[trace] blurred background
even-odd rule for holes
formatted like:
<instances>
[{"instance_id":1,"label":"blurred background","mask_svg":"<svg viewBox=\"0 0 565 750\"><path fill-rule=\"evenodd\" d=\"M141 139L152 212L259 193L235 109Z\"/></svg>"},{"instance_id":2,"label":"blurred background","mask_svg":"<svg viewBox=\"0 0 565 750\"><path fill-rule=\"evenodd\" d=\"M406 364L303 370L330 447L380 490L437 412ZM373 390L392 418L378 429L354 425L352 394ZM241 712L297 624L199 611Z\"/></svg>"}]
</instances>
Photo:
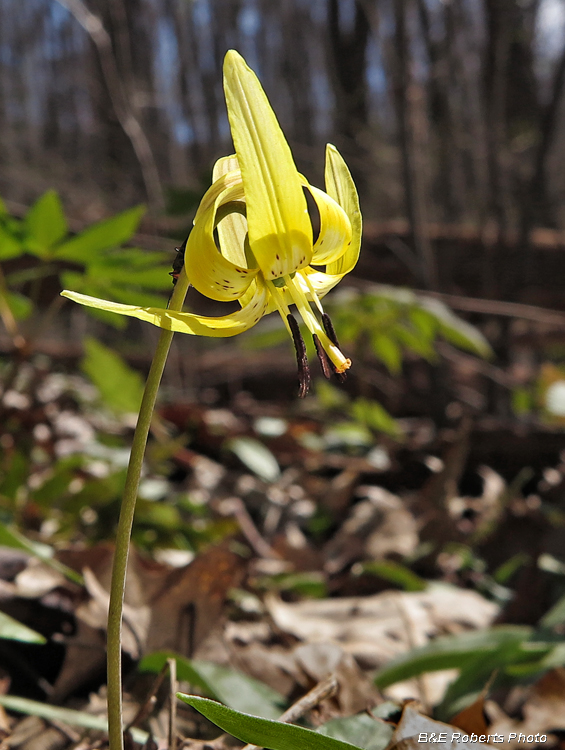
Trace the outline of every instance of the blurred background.
<instances>
[{"instance_id":1,"label":"blurred background","mask_svg":"<svg viewBox=\"0 0 565 750\"><path fill-rule=\"evenodd\" d=\"M291 143L299 167L314 184L322 184L324 142L332 142L344 153L359 187L369 243L383 241L385 246L371 264L400 264L405 281L445 292L460 286L478 295L548 304L548 292L535 287L556 280L551 272L542 278L544 267L559 254L560 236L540 229L561 229L564 199L564 125L562 99L565 65L563 38L565 11L561 0L291 0L280 3L257 0L27 0L1 0L0 121L2 136L0 192L6 200L28 206L48 188L58 189L67 212L77 221L91 222L140 202L147 202L158 227L165 227L163 210L189 212L208 183L212 162L231 148L221 84L221 63L227 49L237 48L259 75ZM551 304L560 302L555 289Z\"/></svg>"}]
</instances>

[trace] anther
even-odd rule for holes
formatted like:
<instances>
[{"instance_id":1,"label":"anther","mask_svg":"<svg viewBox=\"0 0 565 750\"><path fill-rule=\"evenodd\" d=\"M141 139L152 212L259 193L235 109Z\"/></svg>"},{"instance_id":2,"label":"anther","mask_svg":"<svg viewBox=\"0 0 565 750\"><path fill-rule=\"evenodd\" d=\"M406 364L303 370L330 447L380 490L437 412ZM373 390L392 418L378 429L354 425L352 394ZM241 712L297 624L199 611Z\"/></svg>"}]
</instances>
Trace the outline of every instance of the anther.
<instances>
[{"instance_id":1,"label":"anther","mask_svg":"<svg viewBox=\"0 0 565 750\"><path fill-rule=\"evenodd\" d=\"M323 374L326 379L330 379L331 375L333 371L331 363L316 334L313 334L313 340L315 345L316 351L321 367Z\"/></svg>"},{"instance_id":2,"label":"anther","mask_svg":"<svg viewBox=\"0 0 565 750\"><path fill-rule=\"evenodd\" d=\"M336 333L328 313L322 313L322 324L327 336L336 347L340 348ZM329 362L331 368L339 382L344 383L347 378L346 372L339 373L331 360Z\"/></svg>"},{"instance_id":3,"label":"anther","mask_svg":"<svg viewBox=\"0 0 565 750\"><path fill-rule=\"evenodd\" d=\"M323 327L327 335L330 340L336 347L340 348L336 333L330 318L327 313L322 313L322 321Z\"/></svg>"},{"instance_id":4,"label":"anther","mask_svg":"<svg viewBox=\"0 0 565 750\"><path fill-rule=\"evenodd\" d=\"M289 313L287 319L292 335L295 348L298 368L299 390L298 396L303 399L307 394L309 390L311 380L310 371L307 358L305 344L303 339L297 322L293 315Z\"/></svg>"}]
</instances>

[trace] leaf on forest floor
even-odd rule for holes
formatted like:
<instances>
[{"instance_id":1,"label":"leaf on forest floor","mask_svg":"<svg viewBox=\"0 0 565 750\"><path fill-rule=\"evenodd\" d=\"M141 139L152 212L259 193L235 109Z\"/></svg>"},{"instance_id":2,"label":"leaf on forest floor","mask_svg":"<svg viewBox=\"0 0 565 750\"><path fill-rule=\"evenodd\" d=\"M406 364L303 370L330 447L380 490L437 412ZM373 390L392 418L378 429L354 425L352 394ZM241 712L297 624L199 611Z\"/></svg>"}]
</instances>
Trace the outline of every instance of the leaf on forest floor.
<instances>
[{"instance_id":1,"label":"leaf on forest floor","mask_svg":"<svg viewBox=\"0 0 565 750\"><path fill-rule=\"evenodd\" d=\"M50 721L61 722L75 726L79 726L87 729L107 731L107 717L93 715L86 712L56 706L16 696L6 695L0 695L0 705L11 711L22 713L46 719ZM135 728L131 730L135 742L144 743L148 738L148 732Z\"/></svg>"},{"instance_id":2,"label":"leaf on forest floor","mask_svg":"<svg viewBox=\"0 0 565 750\"><path fill-rule=\"evenodd\" d=\"M404 708L401 719L395 730L389 747L393 750L416 750L429 743L440 743L442 750L477 750L481 748L497 747L487 743L487 737L494 736L494 732L474 736L478 739L473 741L469 734L453 726L433 720L415 710L409 703Z\"/></svg>"},{"instance_id":3,"label":"leaf on forest floor","mask_svg":"<svg viewBox=\"0 0 565 750\"><path fill-rule=\"evenodd\" d=\"M371 596L285 603L271 595L265 600L271 616L280 629L306 641L335 641L365 665L379 668L394 658L406 654L416 646L424 646L435 635L463 627L471 629L486 628L498 614L498 606L474 592L443 585L432 585L424 592L387 592ZM426 675L425 701L432 704L441 699L448 680L448 675ZM396 685L388 691L391 696L398 699L420 695L422 684Z\"/></svg>"},{"instance_id":4,"label":"leaf on forest floor","mask_svg":"<svg viewBox=\"0 0 565 750\"><path fill-rule=\"evenodd\" d=\"M214 701L194 696L177 693L179 699L196 709L219 727L244 742L254 744L272 750L295 750L300 747L309 750L352 750L357 746L332 737L322 735L312 730L294 725L270 720L235 711Z\"/></svg>"},{"instance_id":5,"label":"leaf on forest floor","mask_svg":"<svg viewBox=\"0 0 565 750\"><path fill-rule=\"evenodd\" d=\"M0 611L0 638L4 639L20 641L21 642L42 644L46 642L45 637L8 615Z\"/></svg>"},{"instance_id":6,"label":"leaf on forest floor","mask_svg":"<svg viewBox=\"0 0 565 750\"><path fill-rule=\"evenodd\" d=\"M550 671L544 675L533 685L528 689L526 698L521 707L522 721L517 721L508 717L491 701L487 702L486 709L491 721L490 732L494 731L507 737L512 733L518 736L506 746L513 747L533 747L539 743L533 742L518 742L518 738L521 732L525 736L549 732L553 730L565 730L565 668L559 668Z\"/></svg>"},{"instance_id":7,"label":"leaf on forest floor","mask_svg":"<svg viewBox=\"0 0 565 750\"><path fill-rule=\"evenodd\" d=\"M253 712L264 718L277 718L282 712L286 702L284 697L263 683L236 670L206 661L188 659L175 654L161 651L146 656L139 664L139 671L159 672L167 662L167 658L174 658L177 663L177 679L203 688L210 696L239 711Z\"/></svg>"}]
</instances>

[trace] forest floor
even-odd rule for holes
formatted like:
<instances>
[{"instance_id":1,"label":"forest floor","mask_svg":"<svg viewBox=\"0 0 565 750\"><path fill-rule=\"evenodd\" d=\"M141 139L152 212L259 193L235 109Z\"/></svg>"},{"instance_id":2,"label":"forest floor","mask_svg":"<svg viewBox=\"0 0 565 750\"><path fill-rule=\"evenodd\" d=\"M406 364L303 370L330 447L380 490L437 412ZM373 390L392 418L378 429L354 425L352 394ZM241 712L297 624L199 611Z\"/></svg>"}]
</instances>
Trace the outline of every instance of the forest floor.
<instances>
[{"instance_id":1,"label":"forest floor","mask_svg":"<svg viewBox=\"0 0 565 750\"><path fill-rule=\"evenodd\" d=\"M274 719L294 704L293 719L365 748L382 750L401 741L416 746L415 734L448 731L490 736L492 746L558 748L565 738L565 556L563 552L565 460L562 418L509 410L509 385L532 360L524 357L529 335L538 341L549 331L517 323L507 365L487 363L443 345L441 362L433 366L409 357L400 378L374 371L398 418L396 435L370 429L324 383L297 404L292 369L280 363L280 350L207 354L200 359L200 382L209 382L198 403L166 398L154 422L138 504L126 597L124 636L126 710L130 747L225 748L235 742L183 703L170 730L170 695L176 684L166 669L173 653L180 690L208 695L237 710ZM105 629L113 537L133 418L101 407L96 391L83 376L39 357L24 363L2 399L0 570L1 610L25 627L0 642L0 747L26 750L104 747ZM560 378L558 366L538 360L539 388ZM254 375L243 383L242 364Z\"/></svg>"}]
</instances>

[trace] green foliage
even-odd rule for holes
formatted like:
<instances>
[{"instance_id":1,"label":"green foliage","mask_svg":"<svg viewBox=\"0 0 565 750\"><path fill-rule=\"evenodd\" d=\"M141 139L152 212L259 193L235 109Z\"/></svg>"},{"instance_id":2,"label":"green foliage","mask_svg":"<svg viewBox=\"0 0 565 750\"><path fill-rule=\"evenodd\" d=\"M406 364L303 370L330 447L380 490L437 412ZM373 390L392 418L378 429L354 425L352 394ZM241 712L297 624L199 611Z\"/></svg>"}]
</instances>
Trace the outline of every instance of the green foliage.
<instances>
[{"instance_id":1,"label":"green foliage","mask_svg":"<svg viewBox=\"0 0 565 750\"><path fill-rule=\"evenodd\" d=\"M245 712L252 711L262 717L272 719L279 716L286 701L284 697L264 684L248 676L234 670L207 661L193 660L168 652L156 652L143 658L138 668L142 672L160 672L167 662L167 658L174 658L177 666L177 678L199 687L208 695L234 709Z\"/></svg>"},{"instance_id":2,"label":"green foliage","mask_svg":"<svg viewBox=\"0 0 565 750\"><path fill-rule=\"evenodd\" d=\"M317 729L320 734L350 743L367 750L382 750L387 747L393 734L393 726L383 721L376 721L368 713L330 720Z\"/></svg>"},{"instance_id":3,"label":"green foliage","mask_svg":"<svg viewBox=\"0 0 565 750\"><path fill-rule=\"evenodd\" d=\"M264 444L253 438L247 437L236 437L229 440L225 443L225 448L234 453L244 465L259 477L267 482L274 482L278 480L280 476L280 469L277 461L273 454Z\"/></svg>"},{"instance_id":4,"label":"green foliage","mask_svg":"<svg viewBox=\"0 0 565 750\"><path fill-rule=\"evenodd\" d=\"M106 717L94 715L85 711L78 711L73 709L56 706L47 703L35 701L17 696L0 694L0 705L11 711L28 715L41 717L47 720L99 731L107 731L108 726ZM145 731L132 727L130 731L135 742L145 744L150 736Z\"/></svg>"},{"instance_id":5,"label":"green foliage","mask_svg":"<svg viewBox=\"0 0 565 750\"><path fill-rule=\"evenodd\" d=\"M66 577L70 580L80 585L84 582L80 574L63 564L53 558L54 550L48 545L35 543L31 542L18 531L5 525L0 523L0 545L8 547L22 550L38 558L44 563Z\"/></svg>"},{"instance_id":6,"label":"green foliage","mask_svg":"<svg viewBox=\"0 0 565 750\"><path fill-rule=\"evenodd\" d=\"M374 400L361 397L352 399L341 389L337 388L328 382L320 379L316 381L315 390L317 399L321 407L327 411L333 411L346 417L348 421L336 422L326 431L326 438L330 448L332 442L336 447L340 445L353 447L371 447L374 442L372 433L384 433L396 438L401 438L401 433L396 421L381 404Z\"/></svg>"},{"instance_id":7,"label":"green foliage","mask_svg":"<svg viewBox=\"0 0 565 750\"><path fill-rule=\"evenodd\" d=\"M43 644L47 641L42 635L24 625L3 612L0 612L0 638L5 639L29 643Z\"/></svg>"},{"instance_id":8,"label":"green foliage","mask_svg":"<svg viewBox=\"0 0 565 750\"><path fill-rule=\"evenodd\" d=\"M333 323L341 343L357 349L355 356L365 358L368 350L381 361L394 376L400 372L404 352L409 351L430 361L437 359L435 344L441 338L461 348L483 357L492 355L487 341L477 329L453 313L448 307L438 300L415 294L409 290L379 285L375 285L370 291L360 292L349 290L334 295L329 301Z\"/></svg>"},{"instance_id":9,"label":"green foliage","mask_svg":"<svg viewBox=\"0 0 565 750\"><path fill-rule=\"evenodd\" d=\"M427 582L421 578L404 565L398 562L391 560L376 560L360 564L360 568L361 572L371 574L397 585L406 591L421 591L427 589Z\"/></svg>"},{"instance_id":10,"label":"green foliage","mask_svg":"<svg viewBox=\"0 0 565 750\"><path fill-rule=\"evenodd\" d=\"M381 690L397 682L415 677L427 672L449 669L459 669L459 676L450 685L442 702L436 709L437 718L446 720L477 698L491 677L496 676L495 685L509 685L524 678L532 679L548 669L565 664L565 645L546 631L524 626L496 626L486 630L471 632L438 638L427 645L404 654L386 665L376 676L375 683ZM557 610L555 618L550 617L549 621L561 621L562 611Z\"/></svg>"},{"instance_id":11,"label":"green foliage","mask_svg":"<svg viewBox=\"0 0 565 750\"><path fill-rule=\"evenodd\" d=\"M81 363L81 368L98 389L105 404L117 413L138 413L144 389L143 379L140 374L128 366L118 354L92 338L87 338L84 343L86 354Z\"/></svg>"},{"instance_id":12,"label":"green foliage","mask_svg":"<svg viewBox=\"0 0 565 750\"><path fill-rule=\"evenodd\" d=\"M0 285L0 294L4 295L16 320L23 320L33 314L43 280L51 276L58 276L62 284L82 293L114 299L119 302L163 306L163 297L159 293L170 289L171 281L169 275L170 256L133 247L124 249L122 245L129 242L136 231L145 209L141 206L127 210L71 236L59 197L52 189L40 197L22 220L8 215L4 204L0 205L0 262L9 261L25 256L36 258L35 264L22 270L4 270L6 285ZM117 327L124 327L127 323L122 317L90 309L86 311Z\"/></svg>"},{"instance_id":13,"label":"green foliage","mask_svg":"<svg viewBox=\"0 0 565 750\"><path fill-rule=\"evenodd\" d=\"M222 729L243 742L260 746L272 750L295 750L299 748L306 750L350 750L358 746L330 736L325 736L315 731L294 725L261 718L236 711L213 701L195 696L178 693L178 698L194 708Z\"/></svg>"}]
</instances>

